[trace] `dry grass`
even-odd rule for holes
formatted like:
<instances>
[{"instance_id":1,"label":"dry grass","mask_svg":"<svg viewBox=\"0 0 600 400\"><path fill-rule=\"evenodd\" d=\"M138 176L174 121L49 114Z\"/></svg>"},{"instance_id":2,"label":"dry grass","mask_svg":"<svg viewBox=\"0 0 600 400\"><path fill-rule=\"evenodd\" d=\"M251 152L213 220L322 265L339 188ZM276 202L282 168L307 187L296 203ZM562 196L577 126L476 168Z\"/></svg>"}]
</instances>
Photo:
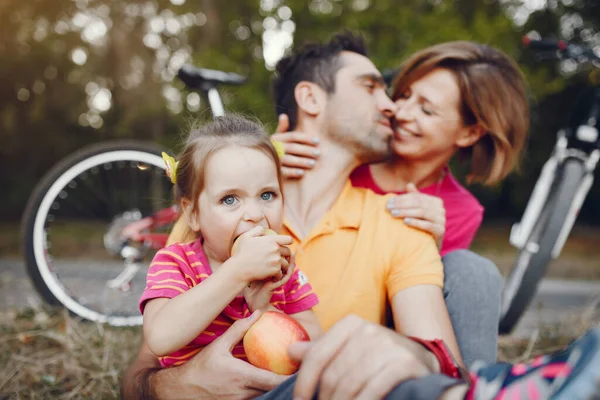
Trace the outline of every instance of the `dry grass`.
<instances>
[{"instance_id":1,"label":"dry grass","mask_svg":"<svg viewBox=\"0 0 600 400\"><path fill-rule=\"evenodd\" d=\"M575 225L563 249L559 258L551 262L548 269L547 276L551 278L590 280L600 280L600 248L598 244L598 237L600 233L600 228L579 223ZM506 223L490 223L482 226L475 238L472 245L472 250L494 261L503 274L507 276L511 270L518 254L517 249L511 246L508 241L511 225Z\"/></svg>"},{"instance_id":2,"label":"dry grass","mask_svg":"<svg viewBox=\"0 0 600 400\"><path fill-rule=\"evenodd\" d=\"M498 357L500 361L507 361L515 363L523 362L542 354L546 354L552 352L562 349L574 339L581 336L591 328L600 324L600 312L598 306L600 303L600 297L597 298L581 310L564 319L560 323L552 324L539 322L536 329L532 333L529 338L524 339L507 336L501 336L499 340L499 352Z\"/></svg>"},{"instance_id":3,"label":"dry grass","mask_svg":"<svg viewBox=\"0 0 600 400\"><path fill-rule=\"evenodd\" d=\"M19 313L5 310L0 316L0 398L15 399L19 398L36 399L110 399L119 397L119 381L121 372L130 362L138 348L140 335L138 329L119 329L81 322L62 312L44 309L35 310L30 310Z\"/></svg>"},{"instance_id":4,"label":"dry grass","mask_svg":"<svg viewBox=\"0 0 600 400\"><path fill-rule=\"evenodd\" d=\"M64 312L47 309L29 310L23 312L3 311L0 315L0 399L47 399L110 399L119 397L119 379L122 371L131 362L138 348L140 335L139 328L114 328L82 322L71 317ZM589 313L585 312L558 326L542 326L528 339L522 340L506 337L500 338L500 360L518 362L527 360L539 354L559 349L584 332L596 321L595 308L590 306Z\"/></svg>"}]
</instances>

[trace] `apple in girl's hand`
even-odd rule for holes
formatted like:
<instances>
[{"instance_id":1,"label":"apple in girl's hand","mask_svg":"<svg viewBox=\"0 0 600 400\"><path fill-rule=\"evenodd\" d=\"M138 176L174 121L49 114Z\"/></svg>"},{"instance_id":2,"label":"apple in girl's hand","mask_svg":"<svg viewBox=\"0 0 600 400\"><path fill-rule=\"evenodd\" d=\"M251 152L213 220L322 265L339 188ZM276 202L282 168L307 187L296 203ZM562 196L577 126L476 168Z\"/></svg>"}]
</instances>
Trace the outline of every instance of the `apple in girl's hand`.
<instances>
[{"instance_id":1,"label":"apple in girl's hand","mask_svg":"<svg viewBox=\"0 0 600 400\"><path fill-rule=\"evenodd\" d=\"M304 327L291 317L283 313L272 311L267 311L260 316L259 320L252 325L243 338L243 345L249 361L254 366L284 375L290 375L297 371L299 363L291 359L288 354L288 348L290 344L300 341L308 341L310 338Z\"/></svg>"},{"instance_id":2,"label":"apple in girl's hand","mask_svg":"<svg viewBox=\"0 0 600 400\"><path fill-rule=\"evenodd\" d=\"M233 256L237 248L237 244L240 237L238 237L234 242L231 249L231 256ZM264 235L277 235L277 232L274 231L268 228L265 228L264 231Z\"/></svg>"}]
</instances>

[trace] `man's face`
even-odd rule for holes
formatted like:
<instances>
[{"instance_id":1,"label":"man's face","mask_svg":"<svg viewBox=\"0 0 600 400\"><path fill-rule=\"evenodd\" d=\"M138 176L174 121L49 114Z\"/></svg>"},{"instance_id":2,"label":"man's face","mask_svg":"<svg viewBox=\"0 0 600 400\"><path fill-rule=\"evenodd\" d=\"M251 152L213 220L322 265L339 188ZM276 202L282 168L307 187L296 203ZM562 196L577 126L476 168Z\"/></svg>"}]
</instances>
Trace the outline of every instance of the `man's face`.
<instances>
[{"instance_id":1,"label":"man's face","mask_svg":"<svg viewBox=\"0 0 600 400\"><path fill-rule=\"evenodd\" d=\"M335 78L335 92L329 95L325 113L326 127L325 131L330 139L349 148L358 159L363 163L379 161L391 155L390 141L393 133L390 124L390 117L394 114L395 106L385 92L386 86L379 71L367 57L351 52L341 52L340 57L341 67L338 71Z\"/></svg>"}]
</instances>

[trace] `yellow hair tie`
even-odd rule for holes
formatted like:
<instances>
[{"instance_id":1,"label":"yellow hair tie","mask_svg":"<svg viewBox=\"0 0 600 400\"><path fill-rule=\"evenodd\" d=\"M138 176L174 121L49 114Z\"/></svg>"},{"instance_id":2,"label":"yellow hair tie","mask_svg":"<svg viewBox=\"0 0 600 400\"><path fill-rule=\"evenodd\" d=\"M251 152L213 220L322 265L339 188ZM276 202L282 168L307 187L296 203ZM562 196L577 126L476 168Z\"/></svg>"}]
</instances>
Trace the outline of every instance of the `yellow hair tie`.
<instances>
[{"instance_id":1,"label":"yellow hair tie","mask_svg":"<svg viewBox=\"0 0 600 400\"><path fill-rule=\"evenodd\" d=\"M271 141L276 151L279 158L282 158L285 154L284 146L282 142L278 141L272 140Z\"/></svg>"},{"instance_id":2,"label":"yellow hair tie","mask_svg":"<svg viewBox=\"0 0 600 400\"><path fill-rule=\"evenodd\" d=\"M166 153L162 151L162 157L165 163L166 167L166 173L167 175L170 179L173 184L176 184L177 180L177 169L179 162L180 161L177 161Z\"/></svg>"}]
</instances>

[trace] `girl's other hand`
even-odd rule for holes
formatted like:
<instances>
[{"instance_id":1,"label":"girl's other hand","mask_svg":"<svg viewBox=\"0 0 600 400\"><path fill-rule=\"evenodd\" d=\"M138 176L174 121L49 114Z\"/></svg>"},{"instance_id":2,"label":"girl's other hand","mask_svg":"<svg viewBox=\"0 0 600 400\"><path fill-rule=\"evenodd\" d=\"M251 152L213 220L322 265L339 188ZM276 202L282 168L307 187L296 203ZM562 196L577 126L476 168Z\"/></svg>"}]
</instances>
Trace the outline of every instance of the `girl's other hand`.
<instances>
[{"instance_id":1,"label":"girl's other hand","mask_svg":"<svg viewBox=\"0 0 600 400\"><path fill-rule=\"evenodd\" d=\"M271 304L270 302L274 291L287 283L293 274L295 266L292 258L291 264L285 261L285 268L286 266L285 274L280 279L276 280L274 278L258 281L251 282L249 286L244 289L244 296L251 312L258 310L263 312L268 311Z\"/></svg>"},{"instance_id":2,"label":"girl's other hand","mask_svg":"<svg viewBox=\"0 0 600 400\"><path fill-rule=\"evenodd\" d=\"M315 165L320 154L318 147L319 139L314 135L299 131L294 131L288 132L289 126L289 117L285 114L281 114L278 121L278 125L275 133L271 136L272 140L278 141L282 143L285 151L284 155L281 159L281 166L282 173L285 179L296 179L301 178L304 174L304 170L312 169Z\"/></svg>"},{"instance_id":3,"label":"girl's other hand","mask_svg":"<svg viewBox=\"0 0 600 400\"><path fill-rule=\"evenodd\" d=\"M287 246L292 244L292 238L287 235L265 235L265 228L258 226L242 234L237 240L237 247L235 253L230 260L235 261L241 277L243 281L247 284L254 281L260 281L272 277L278 280L282 278L287 268L289 256L291 258L291 251Z\"/></svg>"},{"instance_id":4,"label":"girl's other hand","mask_svg":"<svg viewBox=\"0 0 600 400\"><path fill-rule=\"evenodd\" d=\"M396 196L388 201L387 208L391 215L396 218L402 218L407 225L423 230L433 235L439 249L441 247L445 233L446 218L446 214L443 202L440 198L419 192L413 183L407 184L407 193Z\"/></svg>"}]
</instances>

